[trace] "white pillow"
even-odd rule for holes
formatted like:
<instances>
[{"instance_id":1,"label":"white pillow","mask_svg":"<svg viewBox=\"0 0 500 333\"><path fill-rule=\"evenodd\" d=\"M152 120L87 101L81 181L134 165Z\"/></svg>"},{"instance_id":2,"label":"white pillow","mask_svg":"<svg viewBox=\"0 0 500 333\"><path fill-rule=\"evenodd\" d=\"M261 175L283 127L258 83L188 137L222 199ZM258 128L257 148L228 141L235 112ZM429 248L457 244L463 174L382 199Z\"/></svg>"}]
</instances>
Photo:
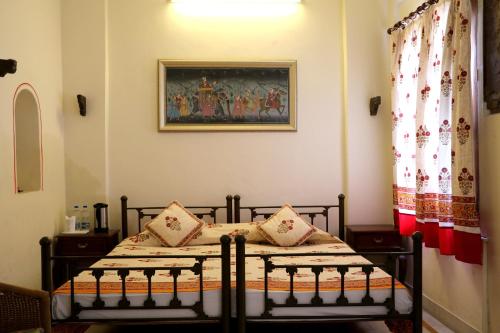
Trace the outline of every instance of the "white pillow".
<instances>
[{"instance_id":1,"label":"white pillow","mask_svg":"<svg viewBox=\"0 0 500 333\"><path fill-rule=\"evenodd\" d=\"M275 245L291 247L289 246L298 246L304 243L315 232L315 228L300 217L300 216L290 205L286 204L264 222L258 225L257 228L260 233L266 240Z\"/></svg>"},{"instance_id":2,"label":"white pillow","mask_svg":"<svg viewBox=\"0 0 500 333\"><path fill-rule=\"evenodd\" d=\"M133 236L129 237L128 237L122 241L119 245L122 246L136 246L157 247L161 247L162 245L160 241L150 232L150 231L146 230L144 231L139 233Z\"/></svg>"},{"instance_id":3,"label":"white pillow","mask_svg":"<svg viewBox=\"0 0 500 333\"><path fill-rule=\"evenodd\" d=\"M212 224L205 224L201 230L189 243L189 245L197 245L220 244L220 236L226 235L230 236L232 240L238 235L244 235L248 243L257 243L266 241L260 234L257 229L258 222L247 222L249 223Z\"/></svg>"},{"instance_id":4,"label":"white pillow","mask_svg":"<svg viewBox=\"0 0 500 333\"><path fill-rule=\"evenodd\" d=\"M187 245L195 235L199 233L205 223L199 219L186 209L177 201L173 201L166 209L144 227L153 234L164 246L175 247Z\"/></svg>"},{"instance_id":5,"label":"white pillow","mask_svg":"<svg viewBox=\"0 0 500 333\"><path fill-rule=\"evenodd\" d=\"M312 244L321 244L338 243L342 243L342 241L328 233L328 232L322 230L314 226L315 231L307 241L307 243Z\"/></svg>"}]
</instances>

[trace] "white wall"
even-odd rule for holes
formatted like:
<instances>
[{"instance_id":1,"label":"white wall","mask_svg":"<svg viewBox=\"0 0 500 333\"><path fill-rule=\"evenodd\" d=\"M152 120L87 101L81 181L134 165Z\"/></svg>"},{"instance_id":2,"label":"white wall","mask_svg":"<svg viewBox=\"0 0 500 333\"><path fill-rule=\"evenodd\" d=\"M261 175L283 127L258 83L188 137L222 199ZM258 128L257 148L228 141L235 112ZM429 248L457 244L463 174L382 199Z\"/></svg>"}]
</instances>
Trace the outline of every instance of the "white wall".
<instances>
[{"instance_id":1,"label":"white wall","mask_svg":"<svg viewBox=\"0 0 500 333\"><path fill-rule=\"evenodd\" d=\"M500 312L500 286L498 282L500 278L500 262L497 255L500 251L500 243L498 240L500 237L500 205L498 205L498 198L500 194L500 180L498 176L498 171L500 167L500 123L500 114L491 114L483 100L483 87L482 87L484 76L482 59L483 51L482 11L484 4L484 0L478 0L479 16L479 51L478 59L479 65L480 97L479 130L479 151L480 185L480 213L482 225L482 234L486 236L488 240L485 247L487 260L485 264L486 272L485 276L487 291L484 302L487 307L487 313L485 326L489 328L488 332L496 332L500 331L500 316L496 315Z\"/></svg>"},{"instance_id":2,"label":"white wall","mask_svg":"<svg viewBox=\"0 0 500 333\"><path fill-rule=\"evenodd\" d=\"M42 236L52 236L58 229L64 216L65 196L63 126L61 98L62 91L60 1L56 0L39 1L35 0L0 0L0 31L2 31L0 54L1 59L12 58L18 61L18 72L0 79L0 202L2 239L0 246L2 257L0 261L0 281L35 288L40 288L40 254L38 242ZM39 94L42 113L44 164L44 191L14 194L13 127L12 100L16 87L23 82L28 82L34 85Z\"/></svg>"},{"instance_id":3,"label":"white wall","mask_svg":"<svg viewBox=\"0 0 500 333\"><path fill-rule=\"evenodd\" d=\"M226 194L241 194L245 204L296 202L312 203L323 202L336 202L338 193L342 191L341 123L342 101L342 57L341 8L339 0L317 0L308 2L291 16L263 18L196 18L180 15L165 0L109 0L110 102L110 198L113 210L117 212L117 200L121 194L127 194L132 203L141 204L150 203L163 204L173 199L191 203L223 203ZM290 133L263 132L245 133L157 133L157 62L159 58L170 59L235 60L270 59L296 59L298 63L298 131Z\"/></svg>"},{"instance_id":4,"label":"white wall","mask_svg":"<svg viewBox=\"0 0 500 333\"><path fill-rule=\"evenodd\" d=\"M93 202L108 201L107 169L107 60L106 1L100 0L63 0L62 5L62 35L64 103L65 155L66 181L66 197L68 212L75 203L81 205L85 203L90 207ZM84 118L80 115L77 100L78 93L87 97L87 114Z\"/></svg>"},{"instance_id":5,"label":"white wall","mask_svg":"<svg viewBox=\"0 0 500 333\"><path fill-rule=\"evenodd\" d=\"M179 13L165 0L109 0L107 9L93 2L81 10L81 0L70 0L64 3L64 28L65 100L66 112L70 112L66 125L68 204L84 200L92 201L92 188L100 189L109 182L109 198L114 224L118 227L118 197L127 193L132 204L163 204L175 198L182 202L222 204L226 194L241 194L244 204L295 202L313 203L336 202L337 193L348 192L350 223L391 223L390 119L388 86L384 74L387 68L385 30L388 5L384 2L347 1L344 9L340 0L317 0L304 3L295 14L282 17L248 17L244 18L190 17ZM161 133L157 132L157 62L159 58L170 59L237 60L292 59L298 60L298 131L293 133L260 132L246 133ZM87 90L89 99L99 99L99 107L89 107L89 117L108 118L109 130L99 124L90 129L93 120L76 117L74 95L80 90ZM368 98L382 94L383 103L378 117L369 117ZM109 62L109 95L102 98L102 65ZM82 55L82 47L71 41L73 36L94 48L94 53ZM105 153L100 144L103 140L103 130L109 135L109 153ZM373 176L368 180L360 175L366 175L364 166L369 159ZM107 29L108 54L100 35ZM345 9L348 19L343 31L341 12ZM83 143L82 133L91 133L90 143ZM344 50L349 59L348 70L344 72ZM101 16L107 11L108 22L103 25ZM109 98L109 113L101 104ZM103 177L105 168L109 168L109 176L105 181ZM98 22L89 29L84 22ZM94 145L96 154L86 151ZM79 63L78 69L71 68L73 63ZM93 201L101 200L96 193Z\"/></svg>"},{"instance_id":6,"label":"white wall","mask_svg":"<svg viewBox=\"0 0 500 333\"><path fill-rule=\"evenodd\" d=\"M346 0L347 71L347 135L346 154L344 158L347 163L346 176L348 191L348 216L350 224L393 224L392 203L392 148L391 109L389 77L390 48L386 30L392 19L392 1L382 0ZM381 95L382 102L377 116L369 116L369 98Z\"/></svg>"},{"instance_id":7,"label":"white wall","mask_svg":"<svg viewBox=\"0 0 500 333\"><path fill-rule=\"evenodd\" d=\"M500 261L497 254L500 253L500 222L500 206L497 201L500 195L500 180L498 176L498 171L500 167L500 114L490 114L485 107L482 112L480 139L480 188L481 202L480 211L482 222L486 228L486 234L489 239L487 246L487 282L488 292L487 294L489 306L488 310L489 314L489 332L499 332L500 330L500 296L500 287L498 282L500 278Z\"/></svg>"}]
</instances>

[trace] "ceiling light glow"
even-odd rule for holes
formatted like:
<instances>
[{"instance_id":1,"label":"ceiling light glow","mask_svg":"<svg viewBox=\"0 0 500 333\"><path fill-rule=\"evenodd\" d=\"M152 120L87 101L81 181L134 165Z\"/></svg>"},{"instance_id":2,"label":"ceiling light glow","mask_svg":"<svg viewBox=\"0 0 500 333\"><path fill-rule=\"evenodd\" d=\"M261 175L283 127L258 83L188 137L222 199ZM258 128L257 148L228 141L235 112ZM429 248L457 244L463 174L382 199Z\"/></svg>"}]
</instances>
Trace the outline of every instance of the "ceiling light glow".
<instances>
[{"instance_id":1,"label":"ceiling light glow","mask_svg":"<svg viewBox=\"0 0 500 333\"><path fill-rule=\"evenodd\" d=\"M170 0L175 10L182 14L190 16L203 16L226 17L260 17L287 16L295 13L302 1L300 0Z\"/></svg>"},{"instance_id":2,"label":"ceiling light glow","mask_svg":"<svg viewBox=\"0 0 500 333\"><path fill-rule=\"evenodd\" d=\"M271 3L276 4L296 4L301 3L302 0L170 0L171 3L184 4L205 4L203 3L212 4L232 4L236 3L245 4L267 4Z\"/></svg>"}]
</instances>

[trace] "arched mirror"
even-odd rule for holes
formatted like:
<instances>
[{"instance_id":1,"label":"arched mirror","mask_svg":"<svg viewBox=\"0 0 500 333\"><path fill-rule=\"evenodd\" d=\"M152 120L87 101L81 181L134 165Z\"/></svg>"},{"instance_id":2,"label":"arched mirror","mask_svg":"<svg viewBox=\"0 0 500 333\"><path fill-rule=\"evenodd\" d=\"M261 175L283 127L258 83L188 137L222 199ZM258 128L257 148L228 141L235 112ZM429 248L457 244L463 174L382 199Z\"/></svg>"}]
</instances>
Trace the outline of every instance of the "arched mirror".
<instances>
[{"instance_id":1,"label":"arched mirror","mask_svg":"<svg viewBox=\"0 0 500 333\"><path fill-rule=\"evenodd\" d=\"M41 117L38 97L35 90L30 84L24 83L19 86L16 90L13 101L14 105L13 109L14 127L14 146L15 192L20 193L43 190L43 163L42 148L41 125Z\"/></svg>"}]
</instances>

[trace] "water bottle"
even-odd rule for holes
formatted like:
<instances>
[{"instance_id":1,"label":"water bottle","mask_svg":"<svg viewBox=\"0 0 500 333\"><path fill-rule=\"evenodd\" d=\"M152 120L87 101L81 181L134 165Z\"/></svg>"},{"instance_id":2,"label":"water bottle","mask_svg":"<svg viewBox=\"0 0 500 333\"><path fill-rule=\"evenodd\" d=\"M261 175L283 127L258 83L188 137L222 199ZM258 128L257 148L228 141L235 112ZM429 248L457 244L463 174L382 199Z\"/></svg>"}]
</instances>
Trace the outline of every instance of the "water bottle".
<instances>
[{"instance_id":1,"label":"water bottle","mask_svg":"<svg viewBox=\"0 0 500 333\"><path fill-rule=\"evenodd\" d=\"M72 210L70 216L75 216L76 220L75 226L76 230L78 230L80 229L81 215L81 211L79 205L74 205Z\"/></svg>"},{"instance_id":2,"label":"water bottle","mask_svg":"<svg viewBox=\"0 0 500 333\"><path fill-rule=\"evenodd\" d=\"M81 230L89 230L90 228L91 221L90 220L90 212L87 204L83 204L82 207L81 217L80 226Z\"/></svg>"}]
</instances>

